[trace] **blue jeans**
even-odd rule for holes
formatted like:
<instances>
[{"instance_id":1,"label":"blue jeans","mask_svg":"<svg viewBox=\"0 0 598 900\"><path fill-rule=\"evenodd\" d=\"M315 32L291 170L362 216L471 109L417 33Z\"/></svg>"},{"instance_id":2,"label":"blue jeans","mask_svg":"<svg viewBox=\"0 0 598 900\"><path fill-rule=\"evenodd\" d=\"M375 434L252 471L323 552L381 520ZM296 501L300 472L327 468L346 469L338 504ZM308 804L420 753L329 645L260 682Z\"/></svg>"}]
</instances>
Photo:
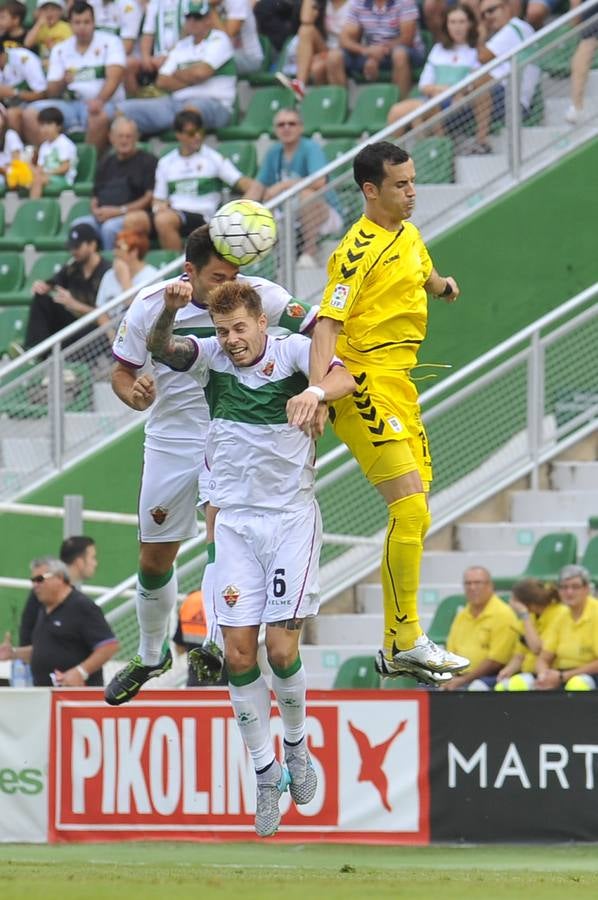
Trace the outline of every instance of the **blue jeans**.
<instances>
[{"instance_id":1,"label":"blue jeans","mask_svg":"<svg viewBox=\"0 0 598 900\"><path fill-rule=\"evenodd\" d=\"M142 135L157 134L172 128L176 114L183 109L194 109L199 112L202 118L204 127L208 130L213 130L226 126L231 118L231 111L224 106L220 101L207 97L190 98L185 100L176 100L171 96L145 99L133 99L122 101L118 104L118 111L136 123Z\"/></svg>"},{"instance_id":2,"label":"blue jeans","mask_svg":"<svg viewBox=\"0 0 598 900\"><path fill-rule=\"evenodd\" d=\"M39 111L51 107L58 108L62 113L64 117L64 131L67 132L73 130L85 130L87 126L88 116L88 109L85 101L75 99L71 100L51 99L49 100L41 100L33 102L30 106ZM103 108L108 117L112 119L115 113L115 104L111 101L105 103Z\"/></svg>"},{"instance_id":3,"label":"blue jeans","mask_svg":"<svg viewBox=\"0 0 598 900\"><path fill-rule=\"evenodd\" d=\"M103 249L108 250L113 249L117 235L123 228L125 216L119 216L109 219L102 223L99 222L91 215L79 217L73 221L72 225L84 223L90 225L97 230L101 237Z\"/></svg>"}]
</instances>

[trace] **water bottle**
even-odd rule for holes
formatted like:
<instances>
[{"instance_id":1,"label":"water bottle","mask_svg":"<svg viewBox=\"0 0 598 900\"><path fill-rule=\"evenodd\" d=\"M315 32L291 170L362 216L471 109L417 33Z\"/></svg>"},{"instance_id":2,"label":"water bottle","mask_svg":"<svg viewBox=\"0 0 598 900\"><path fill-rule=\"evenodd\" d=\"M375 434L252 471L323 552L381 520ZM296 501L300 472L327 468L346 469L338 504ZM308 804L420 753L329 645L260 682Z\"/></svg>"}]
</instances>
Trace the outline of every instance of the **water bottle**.
<instances>
[{"instance_id":1,"label":"water bottle","mask_svg":"<svg viewBox=\"0 0 598 900\"><path fill-rule=\"evenodd\" d=\"M32 679L30 667L27 663L19 659L12 660L10 681L12 687L21 688L32 686Z\"/></svg>"}]
</instances>

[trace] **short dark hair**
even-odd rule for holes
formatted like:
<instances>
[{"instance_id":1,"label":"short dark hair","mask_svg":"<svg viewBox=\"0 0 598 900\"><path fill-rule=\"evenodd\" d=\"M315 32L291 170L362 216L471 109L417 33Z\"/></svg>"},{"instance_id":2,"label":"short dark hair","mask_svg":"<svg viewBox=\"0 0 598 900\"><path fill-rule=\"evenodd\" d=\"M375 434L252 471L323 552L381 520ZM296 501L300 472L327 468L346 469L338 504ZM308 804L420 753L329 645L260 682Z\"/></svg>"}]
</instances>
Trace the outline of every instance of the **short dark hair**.
<instances>
[{"instance_id":1,"label":"short dark hair","mask_svg":"<svg viewBox=\"0 0 598 900\"><path fill-rule=\"evenodd\" d=\"M60 109L56 107L45 107L38 114L38 124L55 124L62 129L64 125L64 116Z\"/></svg>"},{"instance_id":2,"label":"short dark hair","mask_svg":"<svg viewBox=\"0 0 598 900\"><path fill-rule=\"evenodd\" d=\"M176 132L181 132L187 124L203 130L203 119L199 112L189 109L185 110L179 111L174 118L173 129Z\"/></svg>"},{"instance_id":3,"label":"short dark hair","mask_svg":"<svg viewBox=\"0 0 598 900\"><path fill-rule=\"evenodd\" d=\"M211 317L215 314L228 314L243 306L248 313L256 319L263 314L263 308L260 296L254 288L246 282L238 281L230 281L222 284L213 289L208 296L208 307Z\"/></svg>"},{"instance_id":4,"label":"short dark hair","mask_svg":"<svg viewBox=\"0 0 598 900\"><path fill-rule=\"evenodd\" d=\"M59 557L67 566L72 564L75 560L84 555L88 548L95 545L95 541L91 537L85 536L72 536L65 539L60 546Z\"/></svg>"},{"instance_id":5,"label":"short dark hair","mask_svg":"<svg viewBox=\"0 0 598 900\"><path fill-rule=\"evenodd\" d=\"M201 270L209 261L212 256L224 261L222 257L217 253L211 240L209 233L209 228L206 223L192 231L188 237L185 248L185 257L186 261L192 264L197 270Z\"/></svg>"},{"instance_id":6,"label":"short dark hair","mask_svg":"<svg viewBox=\"0 0 598 900\"><path fill-rule=\"evenodd\" d=\"M90 12L95 22L95 14L93 6L83 0L75 0L68 14L69 21L74 15L78 15L82 14L86 12Z\"/></svg>"},{"instance_id":7,"label":"short dark hair","mask_svg":"<svg viewBox=\"0 0 598 900\"><path fill-rule=\"evenodd\" d=\"M13 18L18 18L21 24L24 22L27 14L27 6L17 0L7 0L9 1L1 4L1 8L7 10Z\"/></svg>"},{"instance_id":8,"label":"short dark hair","mask_svg":"<svg viewBox=\"0 0 598 900\"><path fill-rule=\"evenodd\" d=\"M398 146L388 141L380 141L365 146L356 156L353 163L354 179L362 191L365 183L369 182L379 188L385 176L384 162L394 165L405 164L410 158L408 153Z\"/></svg>"}]
</instances>

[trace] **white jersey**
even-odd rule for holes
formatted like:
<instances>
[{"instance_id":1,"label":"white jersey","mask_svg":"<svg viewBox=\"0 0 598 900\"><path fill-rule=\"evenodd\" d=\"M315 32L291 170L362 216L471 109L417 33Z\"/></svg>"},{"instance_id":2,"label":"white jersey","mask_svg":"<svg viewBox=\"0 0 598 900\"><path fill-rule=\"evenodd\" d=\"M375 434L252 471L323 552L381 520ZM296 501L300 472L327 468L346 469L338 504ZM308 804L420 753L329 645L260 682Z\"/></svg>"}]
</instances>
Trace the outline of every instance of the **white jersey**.
<instances>
[{"instance_id":1,"label":"white jersey","mask_svg":"<svg viewBox=\"0 0 598 900\"><path fill-rule=\"evenodd\" d=\"M77 166L77 149L75 144L64 134L59 134L55 140L43 142L40 146L38 156L38 165L46 171L51 172L55 170L63 163L69 161L69 169L62 175L69 184L73 184L76 176Z\"/></svg>"},{"instance_id":2,"label":"white jersey","mask_svg":"<svg viewBox=\"0 0 598 900\"><path fill-rule=\"evenodd\" d=\"M192 36L185 37L176 44L159 71L161 75L173 75L178 71L202 62L206 63L214 70L214 74L203 82L173 91L172 96L176 101L208 97L218 101L232 111L236 89L236 71L233 45L227 33L213 28L204 39L196 44Z\"/></svg>"},{"instance_id":3,"label":"white jersey","mask_svg":"<svg viewBox=\"0 0 598 900\"><path fill-rule=\"evenodd\" d=\"M67 87L67 93L82 101L96 99L104 84L106 76L106 68L110 66L120 66L124 69L126 62L124 47L120 38L107 32L95 31L91 42L84 52L78 51L75 35L53 47L50 54L48 70L48 82L58 82L63 80L68 73L72 78ZM125 100L124 84L120 84L110 99L116 101Z\"/></svg>"},{"instance_id":4,"label":"white jersey","mask_svg":"<svg viewBox=\"0 0 598 900\"><path fill-rule=\"evenodd\" d=\"M517 17L513 18L486 42L486 47L498 58L534 35L534 29L530 24ZM540 78L541 70L537 65L530 64L523 67L520 76L520 101L526 109L530 109L536 88ZM488 72L494 80L500 81L507 78L511 69L510 60Z\"/></svg>"},{"instance_id":5,"label":"white jersey","mask_svg":"<svg viewBox=\"0 0 598 900\"><path fill-rule=\"evenodd\" d=\"M452 48L448 49L438 42L432 48L428 56L418 84L419 88L432 85L440 85L451 87L461 81L475 69L480 66L477 49L468 45L457 45Z\"/></svg>"},{"instance_id":6,"label":"white jersey","mask_svg":"<svg viewBox=\"0 0 598 900\"><path fill-rule=\"evenodd\" d=\"M238 35L234 40L235 50L240 50L256 59L263 59L263 50L259 40L258 30L253 10L253 4L248 0L224 0L223 4L224 16L226 20L237 20L243 23Z\"/></svg>"},{"instance_id":7,"label":"white jersey","mask_svg":"<svg viewBox=\"0 0 598 900\"><path fill-rule=\"evenodd\" d=\"M108 32L117 35L123 40L130 39L134 40L139 36L143 14L143 10L138 0L110 0L106 2L102 0L89 0L95 12L95 26L97 30Z\"/></svg>"},{"instance_id":8,"label":"white jersey","mask_svg":"<svg viewBox=\"0 0 598 900\"><path fill-rule=\"evenodd\" d=\"M4 145L2 149L0 149L0 167L4 168L8 166L12 160L15 153L21 154L24 149L23 143L17 132L12 129L8 129L5 134L4 139Z\"/></svg>"},{"instance_id":9,"label":"white jersey","mask_svg":"<svg viewBox=\"0 0 598 900\"><path fill-rule=\"evenodd\" d=\"M150 0L147 6L143 26L143 34L149 34L154 36L154 46L153 51L155 55L167 54L176 45L184 31L184 18L181 0Z\"/></svg>"},{"instance_id":10,"label":"white jersey","mask_svg":"<svg viewBox=\"0 0 598 900\"><path fill-rule=\"evenodd\" d=\"M208 472L208 494L210 502L219 508L296 511L313 503L315 476L315 442L304 431L287 423L286 405L289 398L303 391L309 384L310 340L302 335L274 338L267 335L264 352L252 366L236 367L221 348L217 338L194 339L198 349L197 358L189 371L204 389L211 419L205 451Z\"/></svg>"},{"instance_id":11,"label":"white jersey","mask_svg":"<svg viewBox=\"0 0 598 900\"><path fill-rule=\"evenodd\" d=\"M0 72L0 85L6 85L21 90L28 90L36 92L46 91L46 78L39 57L28 49L19 46L19 48L6 48L7 60L6 64Z\"/></svg>"},{"instance_id":12,"label":"white jersey","mask_svg":"<svg viewBox=\"0 0 598 900\"><path fill-rule=\"evenodd\" d=\"M221 193L223 186L234 187L243 176L232 162L204 143L197 152L184 157L177 148L161 158L157 164L153 197L168 202L172 209L201 214L208 221L214 214L221 203Z\"/></svg>"},{"instance_id":13,"label":"white jersey","mask_svg":"<svg viewBox=\"0 0 598 900\"><path fill-rule=\"evenodd\" d=\"M152 439L161 440L165 439L202 446L209 421L208 407L203 392L196 379L187 372L177 372L156 360L152 360L152 372L156 385L156 397L145 426L146 446L152 446ZM133 369L141 369L148 361L147 340L150 332L163 307L164 288L170 283L180 279L174 278L141 289L122 320L113 344L113 355L116 360ZM285 289L268 280L256 277L238 276L239 280L249 283L259 294L270 326L279 326L288 330L305 330L313 325L317 307L311 309L293 298ZM174 324L174 334L204 337L214 335L214 327L206 306L193 302L177 312Z\"/></svg>"}]
</instances>

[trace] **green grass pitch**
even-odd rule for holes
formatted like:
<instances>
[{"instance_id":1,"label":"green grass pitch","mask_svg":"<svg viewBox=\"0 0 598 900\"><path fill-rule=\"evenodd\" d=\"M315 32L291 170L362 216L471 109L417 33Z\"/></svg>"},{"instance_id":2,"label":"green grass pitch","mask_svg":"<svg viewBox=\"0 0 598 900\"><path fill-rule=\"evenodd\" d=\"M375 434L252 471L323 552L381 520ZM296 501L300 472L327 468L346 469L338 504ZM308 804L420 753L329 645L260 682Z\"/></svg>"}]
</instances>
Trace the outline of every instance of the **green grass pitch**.
<instances>
[{"instance_id":1,"label":"green grass pitch","mask_svg":"<svg viewBox=\"0 0 598 900\"><path fill-rule=\"evenodd\" d=\"M363 900L385 898L412 900L594 900L598 897L598 856L595 845L522 846L382 847L356 845L290 845L267 841L253 844L171 843L127 843L49 846L31 845L0 845L0 880L3 900L197 900L212 898L223 900Z\"/></svg>"}]
</instances>

